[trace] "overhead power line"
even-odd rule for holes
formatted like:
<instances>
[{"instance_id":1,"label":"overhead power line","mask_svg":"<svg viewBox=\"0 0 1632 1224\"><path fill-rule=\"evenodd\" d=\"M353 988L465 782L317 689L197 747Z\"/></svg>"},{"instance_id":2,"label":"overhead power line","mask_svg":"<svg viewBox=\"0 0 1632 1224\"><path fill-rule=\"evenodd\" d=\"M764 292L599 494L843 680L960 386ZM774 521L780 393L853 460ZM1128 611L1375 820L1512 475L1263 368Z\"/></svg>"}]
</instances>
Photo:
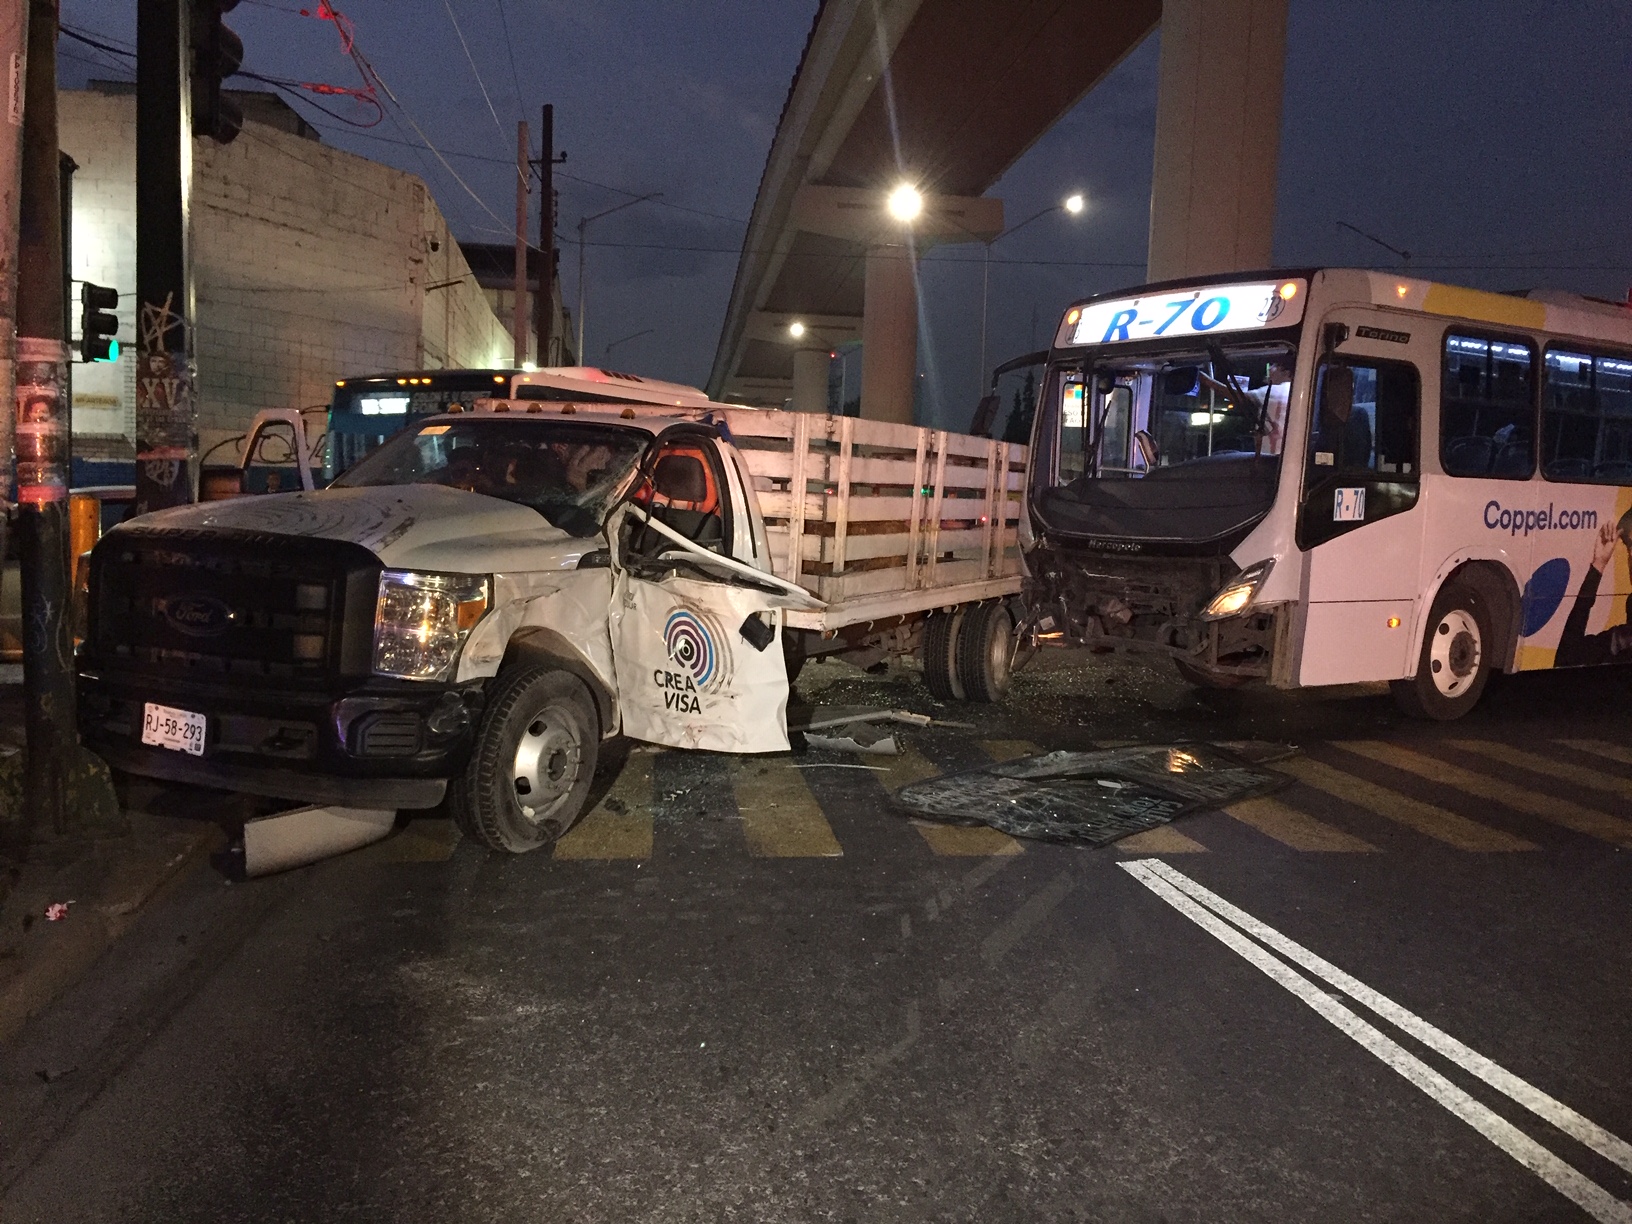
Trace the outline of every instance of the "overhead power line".
<instances>
[{"instance_id":1,"label":"overhead power line","mask_svg":"<svg viewBox=\"0 0 1632 1224\"><path fill-rule=\"evenodd\" d=\"M445 8L485 102L493 119L496 129L502 142L504 138L504 131L496 112L481 74L472 55L449 0L443 0Z\"/></svg>"}]
</instances>

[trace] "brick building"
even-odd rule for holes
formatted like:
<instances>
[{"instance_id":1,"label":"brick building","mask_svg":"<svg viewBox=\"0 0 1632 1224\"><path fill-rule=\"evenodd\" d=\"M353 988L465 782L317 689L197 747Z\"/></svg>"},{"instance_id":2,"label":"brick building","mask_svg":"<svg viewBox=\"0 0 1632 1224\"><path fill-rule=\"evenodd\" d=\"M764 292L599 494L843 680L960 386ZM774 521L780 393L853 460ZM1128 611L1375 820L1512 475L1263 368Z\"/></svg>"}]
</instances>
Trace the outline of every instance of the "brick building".
<instances>
[{"instance_id":1,"label":"brick building","mask_svg":"<svg viewBox=\"0 0 1632 1224\"><path fill-rule=\"evenodd\" d=\"M513 351L507 321L497 318L425 184L418 177L331 147L273 94L234 93L247 115L242 134L229 146L195 141L191 239L197 301L194 317L201 452L244 431L256 410L326 404L338 378L400 369L510 366ZM79 165L73 181L72 276L119 289L121 357L117 363L73 367L73 417L76 456L107 459L133 457L135 310L135 95L131 84L92 82L90 89L60 94L60 145Z\"/></svg>"}]
</instances>

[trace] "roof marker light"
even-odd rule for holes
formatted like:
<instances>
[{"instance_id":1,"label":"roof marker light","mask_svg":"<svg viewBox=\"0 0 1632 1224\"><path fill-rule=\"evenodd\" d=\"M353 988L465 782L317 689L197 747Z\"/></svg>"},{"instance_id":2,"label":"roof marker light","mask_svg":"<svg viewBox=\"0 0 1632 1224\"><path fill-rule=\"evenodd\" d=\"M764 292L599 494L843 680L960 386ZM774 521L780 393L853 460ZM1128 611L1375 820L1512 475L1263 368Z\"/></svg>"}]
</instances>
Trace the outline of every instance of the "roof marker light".
<instances>
[{"instance_id":1,"label":"roof marker light","mask_svg":"<svg viewBox=\"0 0 1632 1224\"><path fill-rule=\"evenodd\" d=\"M1279 289L1279 296L1284 300L1290 300L1295 297L1298 291L1298 286L1296 282L1289 281L1281 285Z\"/></svg>"},{"instance_id":2,"label":"roof marker light","mask_svg":"<svg viewBox=\"0 0 1632 1224\"><path fill-rule=\"evenodd\" d=\"M1409 285L1402 283L1396 285L1396 293L1399 298L1404 299L1407 295L1409 291Z\"/></svg>"}]
</instances>

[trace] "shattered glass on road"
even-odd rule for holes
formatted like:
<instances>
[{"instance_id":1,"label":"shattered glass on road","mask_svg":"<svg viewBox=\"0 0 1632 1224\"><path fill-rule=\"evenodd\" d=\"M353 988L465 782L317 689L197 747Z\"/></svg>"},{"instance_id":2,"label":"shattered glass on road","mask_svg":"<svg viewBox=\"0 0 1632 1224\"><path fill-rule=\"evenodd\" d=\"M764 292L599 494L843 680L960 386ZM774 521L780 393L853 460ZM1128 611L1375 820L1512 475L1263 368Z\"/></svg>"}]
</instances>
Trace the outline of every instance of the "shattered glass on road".
<instances>
[{"instance_id":1,"label":"shattered glass on road","mask_svg":"<svg viewBox=\"0 0 1632 1224\"><path fill-rule=\"evenodd\" d=\"M1284 775L1261 766L1228 749L1212 744L1131 746L1093 751L1060 751L957 773L908 785L896 793L896 802L915 815L941 822L968 825L985 824L1016 837L1099 846L1166 823L1189 812L1215 809L1240 800L1266 794L1291 781Z\"/></svg>"}]
</instances>

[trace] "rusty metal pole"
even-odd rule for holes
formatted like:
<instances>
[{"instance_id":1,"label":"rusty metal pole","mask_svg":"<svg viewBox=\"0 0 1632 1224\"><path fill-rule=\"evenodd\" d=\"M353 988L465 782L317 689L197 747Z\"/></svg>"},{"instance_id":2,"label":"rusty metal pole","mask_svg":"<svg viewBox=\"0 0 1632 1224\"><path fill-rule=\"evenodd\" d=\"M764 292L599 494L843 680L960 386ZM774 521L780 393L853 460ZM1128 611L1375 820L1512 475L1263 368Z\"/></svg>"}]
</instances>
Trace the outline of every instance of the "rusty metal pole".
<instances>
[{"instance_id":1,"label":"rusty metal pole","mask_svg":"<svg viewBox=\"0 0 1632 1224\"><path fill-rule=\"evenodd\" d=\"M534 301L534 322L537 364L541 369L551 365L551 346L554 315L554 203L553 170L555 155L553 140L553 105L545 104L542 109L540 177L539 237L537 257L538 269Z\"/></svg>"},{"instance_id":2,"label":"rusty metal pole","mask_svg":"<svg viewBox=\"0 0 1632 1224\"><path fill-rule=\"evenodd\" d=\"M528 201L530 179L528 126L526 120L518 121L514 281L514 297L512 323L513 339L513 366L520 369L526 360L528 332L527 303L527 229L529 216Z\"/></svg>"},{"instance_id":3,"label":"rusty metal pole","mask_svg":"<svg viewBox=\"0 0 1632 1224\"><path fill-rule=\"evenodd\" d=\"M66 299L57 113L56 48L58 12L56 0L29 0L28 62L24 111L19 238L15 441L18 485L18 536L22 585L26 754L23 837L45 828L58 835L68 831L67 776L77 750L69 612L68 501L69 428L67 392L68 351L65 333Z\"/></svg>"}]
</instances>

